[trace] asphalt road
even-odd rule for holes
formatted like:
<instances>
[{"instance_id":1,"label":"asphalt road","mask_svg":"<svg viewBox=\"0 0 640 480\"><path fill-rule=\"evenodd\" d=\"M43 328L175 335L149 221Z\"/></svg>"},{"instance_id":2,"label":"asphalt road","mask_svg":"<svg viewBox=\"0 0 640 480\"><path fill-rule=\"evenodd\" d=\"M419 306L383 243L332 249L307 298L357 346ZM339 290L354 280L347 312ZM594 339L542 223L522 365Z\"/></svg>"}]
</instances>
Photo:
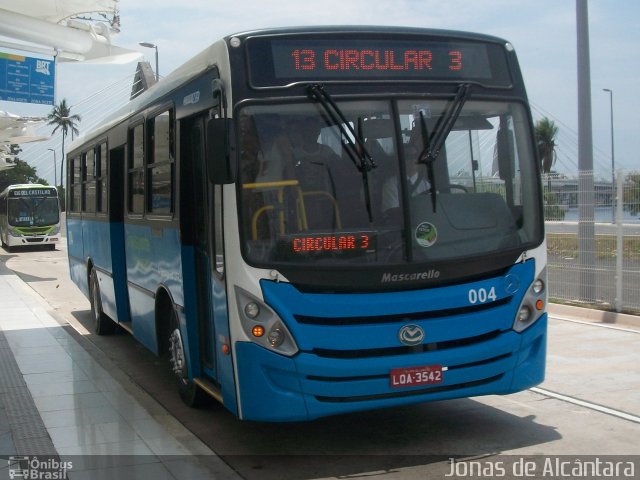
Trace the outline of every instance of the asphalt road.
<instances>
[{"instance_id":1,"label":"asphalt road","mask_svg":"<svg viewBox=\"0 0 640 480\"><path fill-rule=\"evenodd\" d=\"M608 455L636 456L635 476L640 475L640 351L640 330L630 327L614 327L554 319L550 319L547 378L539 388L508 396L492 396L431 403L416 406L333 417L306 423L276 424L240 422L214 402L196 411L184 406L177 395L165 360L157 358L124 333L101 337L91 334L89 303L68 278L66 249L63 245L55 252L35 250L9 254L0 248L0 261L14 271L50 305L52 315L72 332L79 343L97 354L108 368L120 368L243 477L249 479L284 479L363 478L406 479L445 478L454 467L458 475L470 478L519 478L525 461L537 461L536 478L552 478L545 473L556 473L550 457L560 455L596 456L603 459ZM449 458L457 458L453 468Z\"/></svg>"}]
</instances>

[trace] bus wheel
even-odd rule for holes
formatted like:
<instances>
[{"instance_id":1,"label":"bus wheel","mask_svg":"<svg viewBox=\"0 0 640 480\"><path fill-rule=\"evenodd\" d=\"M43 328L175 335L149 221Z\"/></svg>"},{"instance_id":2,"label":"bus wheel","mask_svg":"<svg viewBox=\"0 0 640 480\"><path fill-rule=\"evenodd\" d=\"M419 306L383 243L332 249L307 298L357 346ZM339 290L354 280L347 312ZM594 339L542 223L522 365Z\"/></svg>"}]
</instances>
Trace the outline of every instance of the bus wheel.
<instances>
[{"instance_id":1,"label":"bus wheel","mask_svg":"<svg viewBox=\"0 0 640 480\"><path fill-rule=\"evenodd\" d=\"M92 269L90 277L90 300L91 308L94 324L94 332L99 335L104 335L112 333L115 331L116 324L103 312L102 308L99 284L96 271Z\"/></svg>"},{"instance_id":2,"label":"bus wheel","mask_svg":"<svg viewBox=\"0 0 640 480\"><path fill-rule=\"evenodd\" d=\"M201 404L203 399L204 393L193 381L189 379L187 363L184 345L175 312L172 310L170 322L170 330L168 346L170 366L176 380L180 396L185 404L191 407L195 407Z\"/></svg>"}]
</instances>

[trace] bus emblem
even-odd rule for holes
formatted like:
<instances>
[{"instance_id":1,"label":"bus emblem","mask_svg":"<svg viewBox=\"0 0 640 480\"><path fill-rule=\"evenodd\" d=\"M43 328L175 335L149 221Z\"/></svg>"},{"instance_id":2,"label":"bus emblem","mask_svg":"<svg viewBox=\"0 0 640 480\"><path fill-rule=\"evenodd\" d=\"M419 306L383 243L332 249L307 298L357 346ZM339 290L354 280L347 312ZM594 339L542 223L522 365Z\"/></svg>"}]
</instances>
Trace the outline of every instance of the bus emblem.
<instances>
[{"instance_id":1,"label":"bus emblem","mask_svg":"<svg viewBox=\"0 0 640 480\"><path fill-rule=\"evenodd\" d=\"M401 343L408 346L415 346L421 344L425 338L425 334L423 329L419 325L409 324L411 325L406 325L400 328L399 332L398 337Z\"/></svg>"}]
</instances>

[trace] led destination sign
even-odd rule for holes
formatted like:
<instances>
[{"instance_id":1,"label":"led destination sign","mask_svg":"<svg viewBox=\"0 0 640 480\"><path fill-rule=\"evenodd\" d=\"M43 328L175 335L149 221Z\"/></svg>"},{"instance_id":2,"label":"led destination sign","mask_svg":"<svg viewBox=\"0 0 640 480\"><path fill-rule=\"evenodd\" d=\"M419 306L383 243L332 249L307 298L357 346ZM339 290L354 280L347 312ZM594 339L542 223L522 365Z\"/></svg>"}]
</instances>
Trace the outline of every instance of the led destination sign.
<instances>
[{"instance_id":1,"label":"led destination sign","mask_svg":"<svg viewBox=\"0 0 640 480\"><path fill-rule=\"evenodd\" d=\"M57 192L55 188L37 188L33 189L15 189L8 192L8 197L17 197L21 198L28 197L57 197Z\"/></svg>"},{"instance_id":2,"label":"led destination sign","mask_svg":"<svg viewBox=\"0 0 640 480\"><path fill-rule=\"evenodd\" d=\"M275 53L274 58L278 60L276 74L279 78L295 76L309 71L312 75L339 72L365 72L370 71L383 74L396 71L419 73L425 76L432 72L443 74L463 71L465 65L463 51L459 49L441 48L437 50L431 49L399 48L370 48L366 47L354 48L292 48L288 46L280 47L274 45ZM287 61L283 58L281 50L292 58Z\"/></svg>"},{"instance_id":3,"label":"led destination sign","mask_svg":"<svg viewBox=\"0 0 640 480\"><path fill-rule=\"evenodd\" d=\"M284 85L298 81L355 80L361 79L378 80L410 80L453 81L474 80L485 84L507 86L511 84L503 46L494 44L454 40L450 41L442 40L432 41L428 40L332 39L274 39L256 38L250 43L249 50L252 82L255 86Z\"/></svg>"},{"instance_id":4,"label":"led destination sign","mask_svg":"<svg viewBox=\"0 0 640 480\"><path fill-rule=\"evenodd\" d=\"M332 252L336 253L355 252L359 251L363 252L371 249L373 239L369 233L345 233L343 234L305 235L299 236L294 236L291 241L291 249L294 254L303 254L326 253Z\"/></svg>"}]
</instances>

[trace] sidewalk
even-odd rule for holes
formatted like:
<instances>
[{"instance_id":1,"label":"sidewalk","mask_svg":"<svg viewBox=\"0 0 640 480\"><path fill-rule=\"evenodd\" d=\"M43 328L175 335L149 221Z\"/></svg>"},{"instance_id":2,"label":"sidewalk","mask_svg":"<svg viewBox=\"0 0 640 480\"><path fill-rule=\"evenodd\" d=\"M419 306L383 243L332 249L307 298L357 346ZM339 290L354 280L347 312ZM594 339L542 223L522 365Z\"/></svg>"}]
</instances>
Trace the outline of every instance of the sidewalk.
<instances>
[{"instance_id":1,"label":"sidewalk","mask_svg":"<svg viewBox=\"0 0 640 480\"><path fill-rule=\"evenodd\" d=\"M113 369L101 367L47 312L48 305L15 274L0 263L0 478L7 478L19 468L15 461L5 461L10 457L22 456L21 467L46 467L68 466L64 478L77 479L149 479L158 480L183 478L196 479L224 479L239 478L227 465L152 398Z\"/></svg>"}]
</instances>

